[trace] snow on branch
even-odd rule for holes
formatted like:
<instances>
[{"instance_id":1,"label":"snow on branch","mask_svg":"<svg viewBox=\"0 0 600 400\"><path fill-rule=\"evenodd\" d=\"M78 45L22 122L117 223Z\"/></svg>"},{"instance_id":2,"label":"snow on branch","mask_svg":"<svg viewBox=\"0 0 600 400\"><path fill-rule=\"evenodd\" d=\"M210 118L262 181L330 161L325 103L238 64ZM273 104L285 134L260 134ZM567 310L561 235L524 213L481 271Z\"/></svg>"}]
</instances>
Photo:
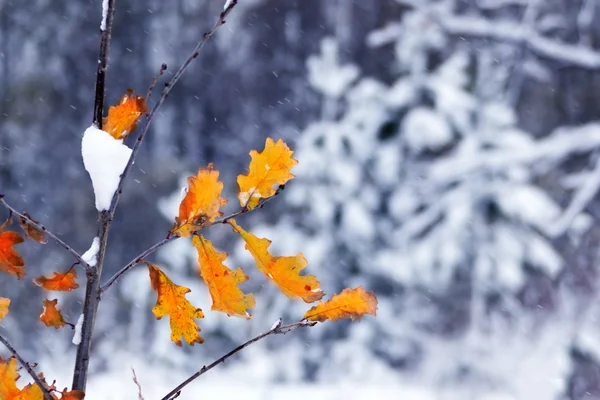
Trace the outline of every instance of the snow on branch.
<instances>
[{"instance_id":1,"label":"snow on branch","mask_svg":"<svg viewBox=\"0 0 600 400\"><path fill-rule=\"evenodd\" d=\"M482 17L471 16L435 15L435 21L450 34L465 37L478 37L526 45L532 51L539 56L549 58L570 65L588 69L600 69L600 52L591 49L580 45L567 43L554 39L546 38L531 28L517 23L506 21L492 21Z\"/></svg>"}]
</instances>

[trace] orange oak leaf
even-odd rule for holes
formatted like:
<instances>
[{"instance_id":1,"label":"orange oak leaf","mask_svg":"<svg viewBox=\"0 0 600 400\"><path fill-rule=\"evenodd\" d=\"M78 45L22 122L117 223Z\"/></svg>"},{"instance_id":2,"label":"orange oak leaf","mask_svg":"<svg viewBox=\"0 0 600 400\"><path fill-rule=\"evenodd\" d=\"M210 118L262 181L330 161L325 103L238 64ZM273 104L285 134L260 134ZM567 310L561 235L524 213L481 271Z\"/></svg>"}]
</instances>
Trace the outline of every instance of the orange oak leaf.
<instances>
[{"instance_id":1,"label":"orange oak leaf","mask_svg":"<svg viewBox=\"0 0 600 400\"><path fill-rule=\"evenodd\" d=\"M109 107L108 114L103 120L103 125L102 129L118 140L123 139L137 128L137 122L142 115L148 111L144 96L135 96L133 89L128 89L126 94L123 95L118 105Z\"/></svg>"},{"instance_id":2,"label":"orange oak leaf","mask_svg":"<svg viewBox=\"0 0 600 400\"><path fill-rule=\"evenodd\" d=\"M374 293L365 291L364 287L358 287L353 289L349 288L344 289L340 294L335 295L329 300L325 302L320 302L304 314L304 320L323 322L328 319L334 321L345 318L350 318L353 320L356 318L360 319L366 314L376 315L378 301Z\"/></svg>"},{"instance_id":3,"label":"orange oak leaf","mask_svg":"<svg viewBox=\"0 0 600 400\"><path fill-rule=\"evenodd\" d=\"M11 300L7 298L0 298L0 321L2 321L4 316L5 318L9 311L9 307Z\"/></svg>"},{"instance_id":4,"label":"orange oak leaf","mask_svg":"<svg viewBox=\"0 0 600 400\"><path fill-rule=\"evenodd\" d=\"M152 310L157 320L169 314L171 333L171 340L178 346L182 345L181 337L183 336L186 342L192 346L196 343L203 343L204 339L199 334L200 329L194 320L195 319L205 318L201 309L193 307L185 297L186 294L190 292L190 289L173 283L164 272L154 265L144 262L148 266L152 289L156 291L158 296L156 304Z\"/></svg>"},{"instance_id":5,"label":"orange oak leaf","mask_svg":"<svg viewBox=\"0 0 600 400\"><path fill-rule=\"evenodd\" d=\"M45 232L36 228L36 227L30 224L25 218L19 217L18 220L20 226L24 232L27 238L38 242L42 244L46 244L47 240L45 237ZM23 213L26 217L30 219L37 224L37 221L33 220L27 213Z\"/></svg>"},{"instance_id":6,"label":"orange oak leaf","mask_svg":"<svg viewBox=\"0 0 600 400\"><path fill-rule=\"evenodd\" d=\"M201 276L208 287L213 302L211 310L225 312L229 316L237 316L249 319L251 318L247 311L248 308L254 308L256 304L253 294L244 294L237 285L248 280L248 276L239 268L233 271L223 264L229 254L218 252L210 241L201 236L194 236L191 241L197 250Z\"/></svg>"},{"instance_id":7,"label":"orange oak leaf","mask_svg":"<svg viewBox=\"0 0 600 400\"><path fill-rule=\"evenodd\" d=\"M289 172L299 162L292 158L293 151L280 139L275 143L271 138L267 138L263 152L259 153L255 150L250 151L251 160L247 175L238 175L237 180L240 191L238 195L241 206L248 209L253 209L258 205L261 198L267 198L273 196L277 190L273 189L275 185L283 185L295 176Z\"/></svg>"},{"instance_id":8,"label":"orange oak leaf","mask_svg":"<svg viewBox=\"0 0 600 400\"><path fill-rule=\"evenodd\" d=\"M83 391L79 390L76 390L68 391L66 387L61 393L61 397L60 400L80 400L84 399L85 395Z\"/></svg>"},{"instance_id":9,"label":"orange oak leaf","mask_svg":"<svg viewBox=\"0 0 600 400\"><path fill-rule=\"evenodd\" d=\"M63 317L61 311L56 308L58 299L51 300L45 299L43 307L43 311L39 319L48 327L52 326L58 329L63 326L67 324Z\"/></svg>"},{"instance_id":10,"label":"orange oak leaf","mask_svg":"<svg viewBox=\"0 0 600 400\"><path fill-rule=\"evenodd\" d=\"M258 269L277 285L284 294L289 297L301 297L306 303L310 303L319 300L324 296L324 292L320 288L320 284L314 275L301 276L299 272L306 267L307 262L301 252L295 256L273 256L268 251L271 241L265 238L258 238L253 234L245 231L232 219L227 222L233 227L233 230L239 233L246 243L245 248L251 253L255 260Z\"/></svg>"},{"instance_id":11,"label":"orange oak leaf","mask_svg":"<svg viewBox=\"0 0 600 400\"><path fill-rule=\"evenodd\" d=\"M72 265L68 271L64 273L54 272L54 276L48 278L41 276L33 280L34 284L41 287L46 290L55 291L63 291L67 292L80 287L76 280L77 276L75 268L75 265Z\"/></svg>"},{"instance_id":12,"label":"orange oak leaf","mask_svg":"<svg viewBox=\"0 0 600 400\"><path fill-rule=\"evenodd\" d=\"M24 242L23 237L18 233L11 231L5 231L5 227L12 222L12 218L10 216L0 227L0 271L15 275L16 275L18 279L22 279L25 275L24 264L24 260L13 247L15 245Z\"/></svg>"},{"instance_id":13,"label":"orange oak leaf","mask_svg":"<svg viewBox=\"0 0 600 400\"><path fill-rule=\"evenodd\" d=\"M219 196L223 188L223 184L218 180L219 172L214 169L214 165L210 163L207 168L200 168L197 175L188 177L188 186L186 194L179 207L179 215L175 218L176 222L170 233L187 237L192 233L214 222L216 218L223 215L219 210L221 206L226 204L227 200Z\"/></svg>"}]
</instances>

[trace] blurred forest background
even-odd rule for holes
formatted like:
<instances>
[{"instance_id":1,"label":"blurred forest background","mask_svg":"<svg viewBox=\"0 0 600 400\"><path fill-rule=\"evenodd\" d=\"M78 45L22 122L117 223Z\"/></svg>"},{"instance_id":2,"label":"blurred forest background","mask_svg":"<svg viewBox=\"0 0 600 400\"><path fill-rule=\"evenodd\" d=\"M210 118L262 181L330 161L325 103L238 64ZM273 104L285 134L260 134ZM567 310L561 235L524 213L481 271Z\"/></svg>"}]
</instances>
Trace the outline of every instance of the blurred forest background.
<instances>
[{"instance_id":1,"label":"blurred forest background","mask_svg":"<svg viewBox=\"0 0 600 400\"><path fill-rule=\"evenodd\" d=\"M600 399L600 322L598 260L600 205L600 0L239 0L239 5L172 92L144 144L126 186L111 235L105 272L108 276L165 235L171 227L185 177L212 161L220 171L230 203L225 211L237 210L235 176L246 169L251 148L261 149L267 136L284 138L297 153L296 179L263 209L239 219L241 225L273 240L273 250L282 256L302 251L328 294L359 284L375 292L380 300L378 317L355 323L333 323L263 341L208 376L204 382L245 382L254 386L280 384L394 385L406 399ZM11 204L29 213L83 253L97 231L92 187L81 160L81 137L92 119L101 1L0 0L0 190ZM251 277L244 288L255 293L258 305L250 322L210 313L200 323L206 344L179 350L169 340L168 321L156 321L150 311L155 301L145 268L135 269L106 293L100 306L91 369L110 384L121 378L131 399L137 390L130 380L130 365L135 365L141 381L179 380L253 335L269 328L279 316L290 322L302 315L307 305L290 301L260 277L238 239L225 227L214 227L207 235L230 254L229 266L241 266ZM163 62L173 74L222 9L224 0L118 0L110 56L107 103L114 104L129 86L143 94ZM0 328L29 359L40 360L49 376L68 374L75 350L69 330L45 329L37 320L44 294L30 283L0 276L0 294L12 297L11 313ZM151 261L163 266L175 282L192 288L191 302L208 312L210 299L197 274L195 249L182 239L161 250ZM68 267L73 260L56 246L27 244L22 246L30 277ZM58 296L68 321L77 321L83 296L83 290ZM402 391L409 386L420 388L411 394Z\"/></svg>"}]
</instances>

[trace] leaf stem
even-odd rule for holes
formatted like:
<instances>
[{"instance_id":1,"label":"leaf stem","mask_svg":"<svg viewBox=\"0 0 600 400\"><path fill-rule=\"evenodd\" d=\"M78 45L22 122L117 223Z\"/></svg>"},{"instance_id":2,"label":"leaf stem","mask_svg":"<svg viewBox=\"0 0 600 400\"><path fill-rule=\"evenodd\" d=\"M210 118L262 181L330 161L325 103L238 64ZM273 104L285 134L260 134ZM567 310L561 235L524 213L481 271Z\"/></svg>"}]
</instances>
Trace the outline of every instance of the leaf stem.
<instances>
[{"instance_id":1,"label":"leaf stem","mask_svg":"<svg viewBox=\"0 0 600 400\"><path fill-rule=\"evenodd\" d=\"M0 204L11 212L16 215L20 218L27 221L27 223L33 226L37 229L43 232L52 239L60 246L76 258L79 263L83 266L86 271L89 271L90 269L89 265L83 260L82 256L78 253L70 246L63 241L50 231L43 225L33 220L28 216L23 213L18 212L15 208L8 204L2 196L0 196Z\"/></svg>"},{"instance_id":2,"label":"leaf stem","mask_svg":"<svg viewBox=\"0 0 600 400\"><path fill-rule=\"evenodd\" d=\"M270 335L285 334L302 327L309 327L314 326L317 322L304 320L286 325L282 325L282 320L280 319L272 328L240 345L215 361L207 366L204 366L184 381L165 396L161 400L171 400L179 396L182 389L194 380L218 365L224 362L229 358L250 345L261 340Z\"/></svg>"},{"instance_id":3,"label":"leaf stem","mask_svg":"<svg viewBox=\"0 0 600 400\"><path fill-rule=\"evenodd\" d=\"M27 371L34 381L40 388L43 393L46 400L55 400L46 386L38 376L33 369L29 363L25 361L11 344L0 334L0 340L4 345L12 354L23 366Z\"/></svg>"}]
</instances>

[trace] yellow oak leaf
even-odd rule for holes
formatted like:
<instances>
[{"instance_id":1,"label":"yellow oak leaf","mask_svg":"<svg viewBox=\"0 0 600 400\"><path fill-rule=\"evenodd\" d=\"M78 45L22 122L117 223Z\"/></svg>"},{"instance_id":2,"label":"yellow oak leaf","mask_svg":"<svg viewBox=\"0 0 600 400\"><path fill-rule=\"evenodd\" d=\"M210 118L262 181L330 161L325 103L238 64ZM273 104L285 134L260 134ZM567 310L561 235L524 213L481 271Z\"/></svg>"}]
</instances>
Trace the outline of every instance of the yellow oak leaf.
<instances>
[{"instance_id":1,"label":"yellow oak leaf","mask_svg":"<svg viewBox=\"0 0 600 400\"><path fill-rule=\"evenodd\" d=\"M250 151L251 160L247 175L238 175L237 180L240 191L238 195L239 200L242 207L248 209L253 209L258 205L261 198L267 198L273 196L277 190L273 187L277 185L283 185L295 176L289 172L299 162L292 158L293 151L280 139L275 143L271 138L267 138L263 152L259 153L255 150Z\"/></svg>"},{"instance_id":2,"label":"yellow oak leaf","mask_svg":"<svg viewBox=\"0 0 600 400\"><path fill-rule=\"evenodd\" d=\"M79 285L76 280L77 276L75 268L75 265L72 265L68 271L64 273L55 272L52 278L48 278L41 276L33 280L34 284L41 287L46 290L55 291L70 291L79 287Z\"/></svg>"},{"instance_id":3,"label":"yellow oak leaf","mask_svg":"<svg viewBox=\"0 0 600 400\"><path fill-rule=\"evenodd\" d=\"M237 285L248 280L248 276L239 268L233 271L223 264L229 254L218 252L210 241L201 236L193 236L192 243L197 248L200 273L204 281L207 285L213 302L211 310L225 312L229 316L239 316L248 319L252 318L247 311L248 308L254 308L256 304L253 294L244 294Z\"/></svg>"},{"instance_id":4,"label":"yellow oak leaf","mask_svg":"<svg viewBox=\"0 0 600 400\"><path fill-rule=\"evenodd\" d=\"M271 241L265 238L258 238L253 234L245 231L232 219L228 221L235 232L239 233L246 243L245 248L251 253L255 260L258 269L277 285L284 294L289 297L301 297L306 303L310 303L319 300L324 296L324 292L320 288L320 284L314 275L301 276L299 272L306 267L307 262L301 252L295 256L273 256L268 251Z\"/></svg>"},{"instance_id":5,"label":"yellow oak leaf","mask_svg":"<svg viewBox=\"0 0 600 400\"><path fill-rule=\"evenodd\" d=\"M157 267L149 263L144 263L148 266L152 289L156 291L158 296L156 304L152 310L157 320L169 314L171 333L171 340L178 346L182 345L181 337L183 336L186 342L192 346L196 343L203 343L204 339L199 334L200 329L194 320L195 319L205 318L201 309L193 307L185 297L186 294L190 292L190 289L173 283L164 272Z\"/></svg>"},{"instance_id":6,"label":"yellow oak leaf","mask_svg":"<svg viewBox=\"0 0 600 400\"><path fill-rule=\"evenodd\" d=\"M7 360L5 360L0 357L0 399L16 399L20 392L16 385L16 381L18 380L19 376L17 372L17 367L16 360L13 356Z\"/></svg>"},{"instance_id":7,"label":"yellow oak leaf","mask_svg":"<svg viewBox=\"0 0 600 400\"><path fill-rule=\"evenodd\" d=\"M219 210L221 206L226 204L228 201L220 196L224 185L218 180L219 172L214 169L214 165L210 163L207 168L200 168L197 175L188 177L188 186L186 194L179 207L179 215L175 218L176 222L170 233L179 236L189 237L191 233L200 229L214 222L216 218L223 215Z\"/></svg>"},{"instance_id":8,"label":"yellow oak leaf","mask_svg":"<svg viewBox=\"0 0 600 400\"><path fill-rule=\"evenodd\" d=\"M60 310L57 309L57 299L52 300L44 299L43 311L39 319L48 327L52 326L56 329L63 327L66 323Z\"/></svg>"},{"instance_id":9,"label":"yellow oak leaf","mask_svg":"<svg viewBox=\"0 0 600 400\"><path fill-rule=\"evenodd\" d=\"M323 322L323 321L328 320L336 321L340 319L349 318L353 320L356 318L360 319L366 314L376 315L378 301L374 293L365 291L364 287L358 287L353 289L349 288L344 289L340 294L335 295L329 300L325 302L320 302L304 314L304 320Z\"/></svg>"},{"instance_id":10,"label":"yellow oak leaf","mask_svg":"<svg viewBox=\"0 0 600 400\"><path fill-rule=\"evenodd\" d=\"M102 130L108 133L117 140L121 140L134 131L137 127L137 122L142 115L148 111L144 96L135 96L133 89L128 89L126 94L123 95L118 105L109 107L108 114L103 120L102 126Z\"/></svg>"},{"instance_id":11,"label":"yellow oak leaf","mask_svg":"<svg viewBox=\"0 0 600 400\"><path fill-rule=\"evenodd\" d=\"M4 316L5 318L9 311L9 307L11 300L7 298L0 298L0 321L2 321Z\"/></svg>"}]
</instances>

